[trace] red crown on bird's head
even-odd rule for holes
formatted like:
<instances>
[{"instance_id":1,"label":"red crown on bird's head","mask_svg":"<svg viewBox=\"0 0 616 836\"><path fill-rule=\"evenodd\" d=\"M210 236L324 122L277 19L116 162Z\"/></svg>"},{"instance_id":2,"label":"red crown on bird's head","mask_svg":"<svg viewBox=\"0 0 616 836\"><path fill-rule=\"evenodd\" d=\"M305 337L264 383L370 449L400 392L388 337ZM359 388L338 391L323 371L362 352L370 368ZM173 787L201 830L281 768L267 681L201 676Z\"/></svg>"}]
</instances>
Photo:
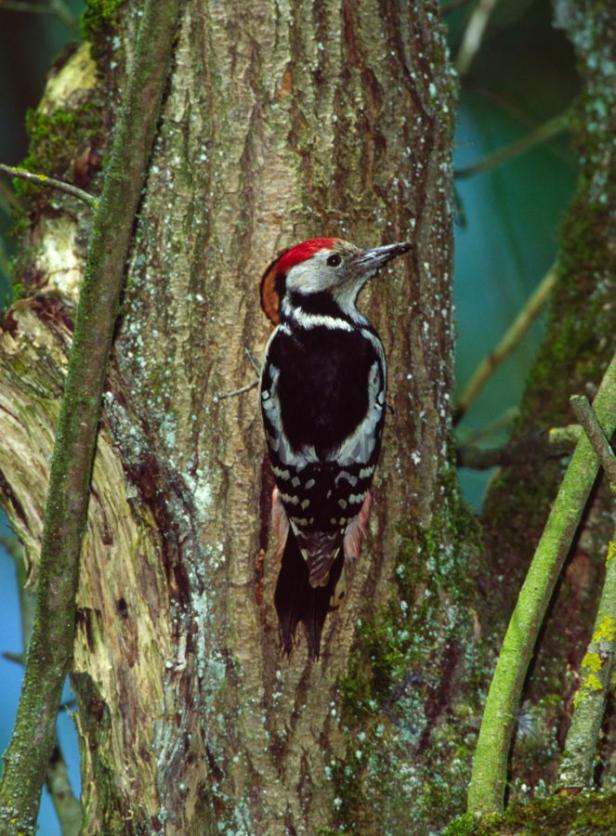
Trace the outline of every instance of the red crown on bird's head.
<instances>
[{"instance_id":1,"label":"red crown on bird's head","mask_svg":"<svg viewBox=\"0 0 616 836\"><path fill-rule=\"evenodd\" d=\"M333 237L320 237L306 240L289 248L282 250L265 271L261 279L260 288L262 309L270 321L277 325L280 321L280 289L281 281L293 267L309 259L319 251L333 249L340 239Z\"/></svg>"}]
</instances>

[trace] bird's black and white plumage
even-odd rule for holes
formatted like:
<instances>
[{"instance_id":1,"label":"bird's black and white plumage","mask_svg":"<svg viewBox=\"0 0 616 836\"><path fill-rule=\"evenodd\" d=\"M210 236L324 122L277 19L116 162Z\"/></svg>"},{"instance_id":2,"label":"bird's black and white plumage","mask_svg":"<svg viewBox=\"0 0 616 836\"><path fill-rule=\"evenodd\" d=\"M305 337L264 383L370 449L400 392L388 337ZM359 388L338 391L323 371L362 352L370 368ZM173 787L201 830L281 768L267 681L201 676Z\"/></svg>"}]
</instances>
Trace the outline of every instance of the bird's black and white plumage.
<instances>
[{"instance_id":1,"label":"bird's black and white plumage","mask_svg":"<svg viewBox=\"0 0 616 836\"><path fill-rule=\"evenodd\" d=\"M357 557L370 506L370 489L380 450L386 398L386 361L380 337L355 306L357 295L367 280L385 263L410 249L408 244L393 244L364 251L337 238L311 239L282 252L266 271L260 284L263 309L277 326L268 343L261 378L260 395L265 434L275 483L274 514L283 557L275 595L283 648L289 653L297 624L304 622L311 656L318 657L322 627L328 609L338 605L343 586L341 579L345 559Z\"/></svg>"}]
</instances>

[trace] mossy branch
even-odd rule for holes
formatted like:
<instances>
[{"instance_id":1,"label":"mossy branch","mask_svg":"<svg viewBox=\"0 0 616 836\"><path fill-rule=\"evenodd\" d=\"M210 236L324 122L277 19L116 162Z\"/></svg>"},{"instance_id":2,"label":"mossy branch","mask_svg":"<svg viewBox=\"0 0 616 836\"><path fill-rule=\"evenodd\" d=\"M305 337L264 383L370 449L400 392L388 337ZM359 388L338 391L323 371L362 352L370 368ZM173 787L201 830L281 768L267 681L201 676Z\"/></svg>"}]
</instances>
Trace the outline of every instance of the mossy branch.
<instances>
[{"instance_id":1,"label":"mossy branch","mask_svg":"<svg viewBox=\"0 0 616 836\"><path fill-rule=\"evenodd\" d=\"M581 664L579 687L574 697L574 709L566 741L559 777L559 785L564 788L583 788L591 785L599 735L604 714L616 652L616 538L609 543L606 559L606 573L591 640Z\"/></svg>"},{"instance_id":2,"label":"mossy branch","mask_svg":"<svg viewBox=\"0 0 616 836\"><path fill-rule=\"evenodd\" d=\"M508 757L523 685L545 613L599 469L599 460L586 435L582 435L576 446L537 547L508 626L488 694L474 757L471 781L468 793L468 810L474 813L494 813L503 809ZM606 435L610 437L616 428L616 355L607 369L593 405L597 417Z\"/></svg>"},{"instance_id":3,"label":"mossy branch","mask_svg":"<svg viewBox=\"0 0 616 836\"><path fill-rule=\"evenodd\" d=\"M96 208L97 204L97 198L85 191L73 185L42 174L32 172L16 167L0 163L0 171L15 178L22 179L26 181L42 187L52 188L78 198L86 203L92 208Z\"/></svg>"},{"instance_id":4,"label":"mossy branch","mask_svg":"<svg viewBox=\"0 0 616 836\"><path fill-rule=\"evenodd\" d=\"M575 395L570 398L570 402L575 415L586 433L591 444L600 461L613 490L616 491L616 457L600 426L595 414L586 397L581 395Z\"/></svg>"},{"instance_id":5,"label":"mossy branch","mask_svg":"<svg viewBox=\"0 0 616 836\"><path fill-rule=\"evenodd\" d=\"M59 741L56 735L51 757L48 764L46 776L46 783L60 826L63 836L77 836L81 832L83 813L80 801L73 793L70 781L68 769ZM20 616L24 650L23 654L13 654L13 661L25 664L27 647L30 641L34 624L36 605L36 594L26 587L26 571L21 544L16 541L10 553L16 563Z\"/></svg>"},{"instance_id":6,"label":"mossy branch","mask_svg":"<svg viewBox=\"0 0 616 836\"><path fill-rule=\"evenodd\" d=\"M136 47L125 96L114 132L100 203L94 211L86 264L52 462L45 514L34 629L28 652L24 683L13 735L5 757L5 769L0 790L0 829L3 834L34 830L41 791L55 740L55 722L63 684L70 667L75 633L75 603L79 573L79 555L87 514L90 482L104 382L132 230L170 65L172 47L181 0L144 0Z\"/></svg>"},{"instance_id":7,"label":"mossy branch","mask_svg":"<svg viewBox=\"0 0 616 836\"><path fill-rule=\"evenodd\" d=\"M559 785L566 789L580 789L591 785L599 735L604 715L616 651L616 538L608 544L604 582L591 640L581 664L579 687L574 697L574 709L565 745L559 777ZM585 396L571 396L570 402L574 412L585 432L613 488L616 492L616 458L593 410Z\"/></svg>"}]
</instances>

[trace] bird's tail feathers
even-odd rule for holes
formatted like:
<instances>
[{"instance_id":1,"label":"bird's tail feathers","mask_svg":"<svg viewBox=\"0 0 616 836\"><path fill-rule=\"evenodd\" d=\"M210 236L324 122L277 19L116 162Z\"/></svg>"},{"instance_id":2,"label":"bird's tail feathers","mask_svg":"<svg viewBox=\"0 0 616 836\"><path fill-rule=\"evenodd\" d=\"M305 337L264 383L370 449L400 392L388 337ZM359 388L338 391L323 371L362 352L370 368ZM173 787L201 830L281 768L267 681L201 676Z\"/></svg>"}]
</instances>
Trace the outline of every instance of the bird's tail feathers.
<instances>
[{"instance_id":1,"label":"bird's tail feathers","mask_svg":"<svg viewBox=\"0 0 616 836\"><path fill-rule=\"evenodd\" d=\"M344 559L341 551L332 566L326 583L321 586L311 586L309 568L301 552L294 531L290 529L287 536L275 593L274 601L278 616L282 646L285 653L289 654L292 648L295 631L300 621L304 624L311 658L315 659L319 657L321 636L325 619L330 607L330 601L336 598L336 586L341 574Z\"/></svg>"}]
</instances>

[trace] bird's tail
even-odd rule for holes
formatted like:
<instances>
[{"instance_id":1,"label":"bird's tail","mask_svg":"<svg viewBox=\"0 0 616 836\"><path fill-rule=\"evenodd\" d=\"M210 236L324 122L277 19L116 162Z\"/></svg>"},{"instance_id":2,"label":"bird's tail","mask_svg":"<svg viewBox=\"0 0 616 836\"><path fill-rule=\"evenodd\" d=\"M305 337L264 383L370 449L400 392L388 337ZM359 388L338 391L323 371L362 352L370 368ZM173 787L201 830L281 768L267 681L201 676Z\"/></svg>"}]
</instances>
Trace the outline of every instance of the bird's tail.
<instances>
[{"instance_id":1,"label":"bird's tail","mask_svg":"<svg viewBox=\"0 0 616 836\"><path fill-rule=\"evenodd\" d=\"M334 599L336 586L341 574L344 558L341 548L331 568L326 585L312 587L309 582L309 568L300 551L295 534L290 527L287 536L281 563L274 599L279 621L281 640L284 652L288 654L291 652L295 631L299 622L304 624L311 658L315 659L319 657L321 635L326 615L330 607L330 599Z\"/></svg>"}]
</instances>

